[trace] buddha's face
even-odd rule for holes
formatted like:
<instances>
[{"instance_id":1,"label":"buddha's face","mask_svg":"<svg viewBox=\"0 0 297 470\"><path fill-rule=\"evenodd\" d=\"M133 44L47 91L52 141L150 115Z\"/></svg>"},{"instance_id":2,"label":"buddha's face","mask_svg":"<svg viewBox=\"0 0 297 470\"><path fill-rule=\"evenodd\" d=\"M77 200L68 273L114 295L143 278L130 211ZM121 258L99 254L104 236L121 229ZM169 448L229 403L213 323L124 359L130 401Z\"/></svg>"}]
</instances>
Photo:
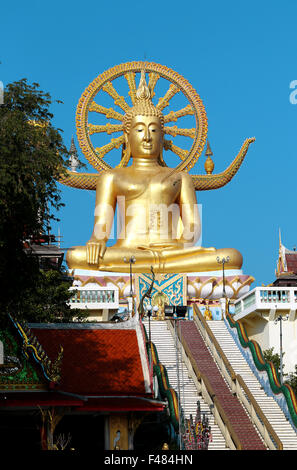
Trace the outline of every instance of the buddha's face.
<instances>
[{"instance_id":1,"label":"buddha's face","mask_svg":"<svg viewBox=\"0 0 297 470\"><path fill-rule=\"evenodd\" d=\"M160 119L156 116L144 116L140 115L132 118L129 135L127 137L130 147L131 153L133 158L158 158L161 152L163 141L163 134Z\"/></svg>"}]
</instances>

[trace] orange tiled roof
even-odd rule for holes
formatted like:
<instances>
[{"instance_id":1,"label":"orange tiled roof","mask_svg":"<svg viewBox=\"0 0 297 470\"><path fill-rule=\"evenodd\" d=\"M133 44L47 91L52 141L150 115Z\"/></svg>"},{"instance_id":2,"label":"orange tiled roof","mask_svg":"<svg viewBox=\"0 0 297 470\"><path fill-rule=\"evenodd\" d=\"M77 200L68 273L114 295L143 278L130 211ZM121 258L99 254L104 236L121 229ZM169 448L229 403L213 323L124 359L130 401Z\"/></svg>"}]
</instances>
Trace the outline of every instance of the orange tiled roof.
<instances>
[{"instance_id":1,"label":"orange tiled roof","mask_svg":"<svg viewBox=\"0 0 297 470\"><path fill-rule=\"evenodd\" d=\"M61 380L56 390L80 395L95 396L128 396L149 396L145 389L143 372L136 330L122 329L60 328L39 328L31 328L50 358L54 360L57 356L61 344L64 350L61 373Z\"/></svg>"}]
</instances>

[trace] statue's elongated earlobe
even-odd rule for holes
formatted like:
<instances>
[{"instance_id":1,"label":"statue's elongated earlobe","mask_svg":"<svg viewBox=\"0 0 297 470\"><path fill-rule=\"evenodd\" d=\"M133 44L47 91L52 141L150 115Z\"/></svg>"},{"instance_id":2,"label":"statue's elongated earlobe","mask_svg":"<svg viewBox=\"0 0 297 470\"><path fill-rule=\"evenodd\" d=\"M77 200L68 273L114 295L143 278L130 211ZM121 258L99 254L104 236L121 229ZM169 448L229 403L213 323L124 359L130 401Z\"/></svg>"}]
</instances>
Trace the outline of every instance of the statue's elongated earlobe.
<instances>
[{"instance_id":1,"label":"statue's elongated earlobe","mask_svg":"<svg viewBox=\"0 0 297 470\"><path fill-rule=\"evenodd\" d=\"M164 143L161 147L160 154L158 158L158 163L162 166L167 166L163 158L163 151Z\"/></svg>"},{"instance_id":2,"label":"statue's elongated earlobe","mask_svg":"<svg viewBox=\"0 0 297 470\"><path fill-rule=\"evenodd\" d=\"M122 153L122 157L118 167L126 167L131 157L131 148L129 142L127 137L126 139L126 132L125 135L125 142L123 145Z\"/></svg>"}]
</instances>

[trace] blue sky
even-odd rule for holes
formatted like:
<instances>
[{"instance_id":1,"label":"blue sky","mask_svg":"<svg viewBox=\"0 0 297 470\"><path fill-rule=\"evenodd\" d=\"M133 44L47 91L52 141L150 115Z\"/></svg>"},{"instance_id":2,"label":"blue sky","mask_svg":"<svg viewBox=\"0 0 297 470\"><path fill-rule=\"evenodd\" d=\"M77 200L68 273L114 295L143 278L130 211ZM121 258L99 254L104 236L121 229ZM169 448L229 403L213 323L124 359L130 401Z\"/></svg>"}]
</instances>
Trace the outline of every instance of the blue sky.
<instances>
[{"instance_id":1,"label":"blue sky","mask_svg":"<svg viewBox=\"0 0 297 470\"><path fill-rule=\"evenodd\" d=\"M64 104L53 104L54 126L63 129L64 142L69 146L72 135L76 135L75 122L76 106L83 91L94 78L112 66L134 60L146 60L166 65L186 77L202 98L208 117L208 136L214 155L215 173L223 170L231 163L246 137L256 137L240 170L230 184L218 190L197 193L198 202L203 205L203 246L236 247L244 256L243 272L255 276L257 285L273 282L278 248L278 230L281 229L283 242L290 250L297 243L296 190L296 174L297 104L290 103L290 83L297 78L297 4L295 0L227 1L170 1L130 2L82 1L42 3L30 0L26 2L16 1L1 6L0 51L0 80L5 84L26 77L31 82L36 82L55 99L63 100ZM85 244L92 232L95 193L60 186L65 206L60 212L61 222L54 227L56 232L60 227L63 248ZM204 154L195 166L193 173L204 173ZM78 147L81 160L83 156Z\"/></svg>"}]
</instances>

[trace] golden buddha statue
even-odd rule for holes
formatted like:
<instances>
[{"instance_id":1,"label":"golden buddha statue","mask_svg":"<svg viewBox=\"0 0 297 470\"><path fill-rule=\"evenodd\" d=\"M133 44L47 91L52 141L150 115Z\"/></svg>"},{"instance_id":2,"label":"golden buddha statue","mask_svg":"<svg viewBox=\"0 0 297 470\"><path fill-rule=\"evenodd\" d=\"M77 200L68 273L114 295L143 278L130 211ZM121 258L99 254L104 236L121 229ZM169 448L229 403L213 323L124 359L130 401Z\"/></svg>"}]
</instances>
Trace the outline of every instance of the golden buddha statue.
<instances>
[{"instance_id":1,"label":"golden buddha statue","mask_svg":"<svg viewBox=\"0 0 297 470\"><path fill-rule=\"evenodd\" d=\"M123 119L124 149L122 164L115 168L108 169L97 176L95 218L92 236L86 245L70 248L67 253L67 264L70 269L81 269L116 272L129 272L130 266L124 260L135 258L133 272L146 273L151 271L152 266L155 273L177 273L215 271L220 270L217 257L229 258L228 269L240 269L242 265L242 255L235 249L229 248L225 249L205 248L195 245L199 239L201 228L193 177L186 171L167 167L163 159L164 133L164 116L159 108L152 104L151 91L146 83L144 70L142 71L139 86L135 94L134 106L127 108ZM120 213L121 229L114 246L106 246L112 228L116 207ZM125 165L132 159L131 166Z\"/></svg>"}]
</instances>

